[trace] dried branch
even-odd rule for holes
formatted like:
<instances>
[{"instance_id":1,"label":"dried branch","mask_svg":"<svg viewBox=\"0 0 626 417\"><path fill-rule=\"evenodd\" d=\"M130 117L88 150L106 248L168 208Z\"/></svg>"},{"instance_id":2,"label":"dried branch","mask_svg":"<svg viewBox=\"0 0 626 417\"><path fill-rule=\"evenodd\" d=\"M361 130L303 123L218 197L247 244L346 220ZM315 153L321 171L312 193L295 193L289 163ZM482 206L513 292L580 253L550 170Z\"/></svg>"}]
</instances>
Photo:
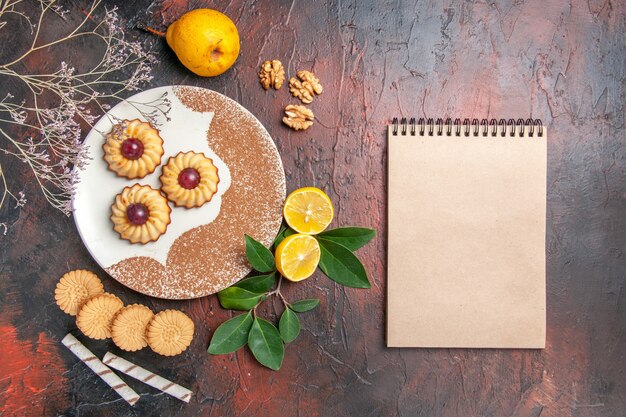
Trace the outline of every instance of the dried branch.
<instances>
[{"instance_id":1,"label":"dried branch","mask_svg":"<svg viewBox=\"0 0 626 417\"><path fill-rule=\"evenodd\" d=\"M27 165L49 203L67 215L71 212L70 203L77 177L77 171L83 168L87 160L86 150L82 142L82 127L93 127L100 115L107 112L111 105L152 79L151 68L155 61L154 56L139 42L126 40L115 8L103 11L96 19L96 13L101 1L94 0L84 12L84 18L66 35L47 41L41 41L42 22L55 16L65 19L69 13L58 5L55 0L38 0L39 14L35 19L23 9L22 0L0 0L0 31L9 31L8 19L11 14L19 16L32 24L33 37L30 47L16 58L3 63L0 56L0 76L5 78L1 84L5 86L17 86L18 91L9 91L0 101L0 152L16 157ZM28 71L25 63L39 51L45 51L49 57L48 62L53 62L55 48L79 40L83 43L95 42L101 46L101 56L85 69L77 69L83 62L75 64L61 60L55 71ZM151 103L131 103L146 120L156 123L158 118L168 114L170 103L166 97ZM11 199L20 207L26 202L25 195L11 191L6 171L0 166L0 209Z\"/></svg>"}]
</instances>

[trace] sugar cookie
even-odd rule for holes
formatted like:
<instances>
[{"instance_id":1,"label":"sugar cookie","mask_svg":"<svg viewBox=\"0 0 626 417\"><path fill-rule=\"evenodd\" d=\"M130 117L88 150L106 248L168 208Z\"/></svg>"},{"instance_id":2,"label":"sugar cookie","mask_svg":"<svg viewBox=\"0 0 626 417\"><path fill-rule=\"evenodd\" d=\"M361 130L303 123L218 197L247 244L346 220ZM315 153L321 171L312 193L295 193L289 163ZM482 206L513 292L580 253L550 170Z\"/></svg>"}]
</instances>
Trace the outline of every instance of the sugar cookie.
<instances>
[{"instance_id":1,"label":"sugar cookie","mask_svg":"<svg viewBox=\"0 0 626 417\"><path fill-rule=\"evenodd\" d=\"M113 224L113 229L119 234L122 239L128 240L132 243L145 243L158 240L161 235L165 233L171 221L170 217L171 209L166 198L157 190L147 185L135 184L131 187L126 187L115 197L115 201L111 208L111 220Z\"/></svg>"},{"instance_id":2,"label":"sugar cookie","mask_svg":"<svg viewBox=\"0 0 626 417\"><path fill-rule=\"evenodd\" d=\"M77 319L76 323L78 328L87 336L94 339L103 339L111 337L111 325L114 315L125 305L117 296L107 293L103 293L92 297L84 303L77 315Z\"/></svg>"},{"instance_id":3,"label":"sugar cookie","mask_svg":"<svg viewBox=\"0 0 626 417\"><path fill-rule=\"evenodd\" d=\"M139 350L147 346L146 331L148 324L155 314L146 306L138 304L133 304L120 309L115 316L112 322L111 329L112 339L116 346L127 351L134 351Z\"/></svg>"},{"instance_id":4,"label":"sugar cookie","mask_svg":"<svg viewBox=\"0 0 626 417\"><path fill-rule=\"evenodd\" d=\"M120 123L113 126L112 131L106 135L106 140L103 146L104 152L104 158L108 165L109 169L113 171L119 176L131 179L142 178L153 172L160 163L164 153L163 142L158 130L149 123L136 119L132 120L124 120Z\"/></svg>"},{"instance_id":5,"label":"sugar cookie","mask_svg":"<svg viewBox=\"0 0 626 417\"><path fill-rule=\"evenodd\" d=\"M180 311L176 310L165 310L156 314L150 322L147 331L147 338L149 346L157 353L166 356L173 356L181 353L189 346L193 338L194 328L194 323L189 317Z\"/></svg>"},{"instance_id":6,"label":"sugar cookie","mask_svg":"<svg viewBox=\"0 0 626 417\"><path fill-rule=\"evenodd\" d=\"M84 302L92 296L98 294L104 293L104 288L102 283L98 277L92 272L85 270L73 270L63 275L55 288L55 299L58 306L66 313L75 316Z\"/></svg>"},{"instance_id":7,"label":"sugar cookie","mask_svg":"<svg viewBox=\"0 0 626 417\"><path fill-rule=\"evenodd\" d=\"M188 152L184 153L180 152L176 156L170 157L166 165L163 166L160 178L162 185L161 189L166 195L168 200L172 201L176 206L190 208L195 207L199 207L210 201L217 190L220 179L218 174L218 170L215 166L212 159L207 157L202 153Z\"/></svg>"}]
</instances>

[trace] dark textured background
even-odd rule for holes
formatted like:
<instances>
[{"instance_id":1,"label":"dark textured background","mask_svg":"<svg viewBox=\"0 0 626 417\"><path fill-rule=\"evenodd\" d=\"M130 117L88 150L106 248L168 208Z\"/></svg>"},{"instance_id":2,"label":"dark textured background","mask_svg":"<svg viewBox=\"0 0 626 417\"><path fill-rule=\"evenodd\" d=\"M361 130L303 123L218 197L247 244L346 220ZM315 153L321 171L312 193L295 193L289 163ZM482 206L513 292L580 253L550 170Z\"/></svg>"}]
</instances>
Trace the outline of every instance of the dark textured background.
<instances>
[{"instance_id":1,"label":"dark textured background","mask_svg":"<svg viewBox=\"0 0 626 417\"><path fill-rule=\"evenodd\" d=\"M242 52L234 68L216 79L197 78L180 65L162 39L151 39L159 58L151 85L186 84L211 88L236 100L255 114L274 137L284 163L289 190L310 184L327 190L337 209L336 225L363 225L378 229L378 239L359 252L374 284L371 290L343 289L319 274L301 284L285 286L288 298L320 297L321 307L303 316L303 332L288 348L282 370L274 373L256 364L248 350L219 358L205 352L213 329L231 315L220 308L215 296L181 303L152 299L123 288L100 270L83 247L71 218L66 218L46 205L23 165L1 157L19 189L25 190L30 201L22 210L2 210L2 220L10 223L8 234L0 239L0 416L45 415L364 416L469 416L616 417L626 415L626 178L624 113L625 7L624 1L598 0L444 1L273 1L191 2L172 0L154 3L143 1L109 1L128 22L129 36L148 39L151 35L135 30L136 23L147 23L162 30L188 8L213 7L229 15L240 29ZM546 350L387 349L384 345L385 267L385 125L394 116L435 117L439 116L541 118L548 128L547 309L548 334ZM54 305L53 290L60 275L75 267L97 270L107 289L120 295L126 303L142 302L154 309L177 307L191 315L198 327L192 346L184 355L164 360L148 350L124 356L195 390L193 402L185 404L129 379L143 399L132 409L57 342L75 325ZM280 122L282 108L293 100L286 87L277 92L263 92L256 77L260 62L275 58L282 59L290 76L300 69L314 70L326 90L311 106L316 115L316 125L302 134L288 130ZM114 350L112 343L82 339L96 354ZM71 59L80 59L91 50L76 48ZM278 304L262 312L271 317L282 310ZM15 34L0 40L4 49Z\"/></svg>"}]
</instances>

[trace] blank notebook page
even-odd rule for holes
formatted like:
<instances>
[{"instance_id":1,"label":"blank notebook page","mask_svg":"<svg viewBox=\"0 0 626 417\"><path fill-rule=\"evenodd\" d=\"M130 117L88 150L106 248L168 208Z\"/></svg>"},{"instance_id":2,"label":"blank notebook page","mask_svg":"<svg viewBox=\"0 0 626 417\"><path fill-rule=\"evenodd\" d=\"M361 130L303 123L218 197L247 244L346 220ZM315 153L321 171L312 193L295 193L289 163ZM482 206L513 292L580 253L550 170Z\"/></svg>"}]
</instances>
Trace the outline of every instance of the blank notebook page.
<instances>
[{"instance_id":1,"label":"blank notebook page","mask_svg":"<svg viewBox=\"0 0 626 417\"><path fill-rule=\"evenodd\" d=\"M476 347L499 348L543 348L545 344L545 261L546 187L546 132L540 137L502 136L473 137L400 133L394 136L390 125L388 135L388 269L387 344L391 347Z\"/></svg>"}]
</instances>

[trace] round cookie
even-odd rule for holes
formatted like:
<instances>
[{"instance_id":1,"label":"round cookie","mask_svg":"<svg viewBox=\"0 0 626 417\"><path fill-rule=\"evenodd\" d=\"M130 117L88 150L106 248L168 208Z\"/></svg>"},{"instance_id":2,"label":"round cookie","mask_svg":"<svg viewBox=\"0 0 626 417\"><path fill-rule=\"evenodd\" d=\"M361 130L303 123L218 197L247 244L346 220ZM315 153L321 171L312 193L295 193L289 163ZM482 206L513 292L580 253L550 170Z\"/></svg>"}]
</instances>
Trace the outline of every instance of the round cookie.
<instances>
[{"instance_id":1,"label":"round cookie","mask_svg":"<svg viewBox=\"0 0 626 417\"><path fill-rule=\"evenodd\" d=\"M190 344L193 338L194 330L194 323L189 317L180 311L176 310L165 310L156 314L149 323L147 331L147 336L148 344L152 350L159 354L166 356L173 356L182 353Z\"/></svg>"},{"instance_id":2,"label":"round cookie","mask_svg":"<svg viewBox=\"0 0 626 417\"><path fill-rule=\"evenodd\" d=\"M124 120L120 123L113 126L112 131L106 136L106 140L103 146L104 152L104 158L108 165L109 169L113 171L119 176L131 179L142 178L153 172L160 163L164 153L163 140L160 136L159 131L146 122L135 119L133 120Z\"/></svg>"},{"instance_id":3,"label":"round cookie","mask_svg":"<svg viewBox=\"0 0 626 417\"><path fill-rule=\"evenodd\" d=\"M63 275L60 280L55 289L55 299L58 306L66 313L75 316L84 302L94 295L104 293L104 288L102 283L98 277L92 272L85 270L74 270Z\"/></svg>"},{"instance_id":4,"label":"round cookie","mask_svg":"<svg viewBox=\"0 0 626 417\"><path fill-rule=\"evenodd\" d=\"M121 308L115 316L112 323L111 328L112 339L116 346L125 351L134 351L139 350L147 346L146 331L148 324L154 316L153 312L146 306L138 304L134 304Z\"/></svg>"},{"instance_id":5,"label":"round cookie","mask_svg":"<svg viewBox=\"0 0 626 417\"><path fill-rule=\"evenodd\" d=\"M166 195L168 199L176 205L188 208L199 207L211 200L213 196L217 191L219 180L218 171L212 160L201 153L189 152L179 152L176 156L170 157L166 165L163 166L160 178L162 185L162 190Z\"/></svg>"},{"instance_id":6,"label":"round cookie","mask_svg":"<svg viewBox=\"0 0 626 417\"><path fill-rule=\"evenodd\" d=\"M116 314L125 304L116 296L108 293L103 293L92 297L84 303L77 315L76 323L78 328L87 336L94 339L105 339L111 337L111 324L113 319Z\"/></svg>"},{"instance_id":7,"label":"round cookie","mask_svg":"<svg viewBox=\"0 0 626 417\"><path fill-rule=\"evenodd\" d=\"M126 187L115 197L115 201L111 208L111 220L114 224L113 229L119 234L122 239L128 240L132 243L145 243L158 240L161 235L165 233L171 221L170 215L171 209L166 198L158 191L147 185L136 184L131 187Z\"/></svg>"}]
</instances>

